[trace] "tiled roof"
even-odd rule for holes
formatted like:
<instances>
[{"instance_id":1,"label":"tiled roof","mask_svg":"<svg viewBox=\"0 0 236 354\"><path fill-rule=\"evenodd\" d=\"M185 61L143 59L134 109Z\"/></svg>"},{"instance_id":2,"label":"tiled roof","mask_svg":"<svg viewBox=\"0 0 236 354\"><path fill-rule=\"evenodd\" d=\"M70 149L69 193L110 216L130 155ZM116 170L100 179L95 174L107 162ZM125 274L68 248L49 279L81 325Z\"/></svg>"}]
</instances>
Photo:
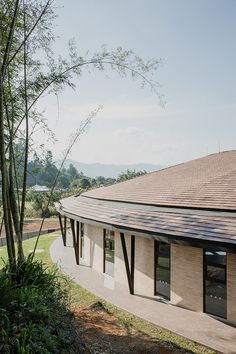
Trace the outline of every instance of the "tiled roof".
<instances>
[{"instance_id":1,"label":"tiled roof","mask_svg":"<svg viewBox=\"0 0 236 354\"><path fill-rule=\"evenodd\" d=\"M89 191L79 196L70 197L62 200L58 212L72 217L77 216L84 219L111 225L116 228L157 235L172 237L182 241L186 239L199 242L216 242L221 245L230 244L236 251L236 150L212 155L158 171L108 187L104 187Z\"/></svg>"},{"instance_id":2,"label":"tiled roof","mask_svg":"<svg viewBox=\"0 0 236 354\"><path fill-rule=\"evenodd\" d=\"M171 167L123 182L111 186L98 188L87 192L83 194L84 196L97 199L119 201L131 203L153 205L205 209L236 210L236 151L229 151L211 155Z\"/></svg>"},{"instance_id":3,"label":"tiled roof","mask_svg":"<svg viewBox=\"0 0 236 354\"><path fill-rule=\"evenodd\" d=\"M118 228L122 228L142 232L164 235L181 239L185 238L212 242L227 243L236 246L236 217L222 216L217 216L212 213L193 214L186 212L182 213L176 212L168 212L160 211L158 207L154 207L150 210L144 207L144 209L135 207L130 208L122 206L121 203L112 203L101 201L97 203L89 198L81 197L70 197L62 200L59 211L63 214L79 216L81 218L111 225Z\"/></svg>"}]
</instances>

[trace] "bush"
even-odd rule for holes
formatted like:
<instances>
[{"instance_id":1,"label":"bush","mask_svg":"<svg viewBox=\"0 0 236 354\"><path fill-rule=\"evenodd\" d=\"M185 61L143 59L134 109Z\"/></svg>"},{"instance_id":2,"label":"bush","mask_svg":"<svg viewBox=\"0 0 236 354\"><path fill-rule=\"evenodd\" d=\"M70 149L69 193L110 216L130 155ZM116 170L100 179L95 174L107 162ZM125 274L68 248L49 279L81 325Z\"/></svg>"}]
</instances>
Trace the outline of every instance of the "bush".
<instances>
[{"instance_id":1,"label":"bush","mask_svg":"<svg viewBox=\"0 0 236 354\"><path fill-rule=\"evenodd\" d=\"M56 209L54 203L58 201L61 197L61 193L59 192L54 192L51 196L50 193L38 192L33 190L29 190L27 198L28 202L28 209L32 209L31 210L27 210L27 217L30 217L29 213L35 214L36 212L38 216L42 218L47 218L51 216L53 216L57 214ZM50 202L48 206L49 199L51 201Z\"/></svg>"},{"instance_id":2,"label":"bush","mask_svg":"<svg viewBox=\"0 0 236 354\"><path fill-rule=\"evenodd\" d=\"M45 268L42 262L28 260L14 269L7 263L0 272L0 354L10 353L25 354L33 353L37 354L60 353L78 353L82 352L82 345L79 341L73 322L72 316L69 310L70 298L69 300L70 292L69 284L66 278L59 274L56 268ZM75 350L72 343L77 343Z\"/></svg>"}]
</instances>

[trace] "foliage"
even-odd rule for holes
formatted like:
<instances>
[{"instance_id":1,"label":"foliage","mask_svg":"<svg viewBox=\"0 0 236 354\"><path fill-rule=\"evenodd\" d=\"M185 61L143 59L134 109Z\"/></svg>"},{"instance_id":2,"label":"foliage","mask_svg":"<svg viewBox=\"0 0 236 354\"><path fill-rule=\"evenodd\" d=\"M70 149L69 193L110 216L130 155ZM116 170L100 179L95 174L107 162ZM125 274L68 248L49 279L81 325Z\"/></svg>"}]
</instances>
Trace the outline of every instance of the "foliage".
<instances>
[{"instance_id":1,"label":"foliage","mask_svg":"<svg viewBox=\"0 0 236 354\"><path fill-rule=\"evenodd\" d=\"M90 55L89 51L84 55L80 55L73 40L69 42L68 55L64 57L55 58L52 49L52 45L55 40L52 24L56 14L53 0L2 0L0 6L0 18L1 22L0 31L0 165L2 181L2 196L4 220L9 260L16 265L18 259L24 262L24 253L22 245L23 228L27 195L27 179L29 182L29 169L36 171L41 168L41 160L31 167L29 161L31 152L34 146L34 133L40 128L54 138L54 134L47 126L42 113L36 107L37 102L44 94L57 93L67 87L75 88L74 77L80 77L86 69L90 72L92 68L103 72L106 68L117 72L122 78L130 75L132 79L139 79L142 87L147 84L161 101L158 83L154 81L152 75L161 63L159 59L150 59L145 61L129 50L125 50L120 47L108 50L107 46L102 46L100 51ZM62 170L63 177L59 177L65 158L59 170L55 169L51 154L47 153L41 179L54 190L57 181L67 188L71 182L66 175L66 171ZM77 127L64 156L68 155L73 145L86 130L91 121L101 108L95 110ZM78 177L72 167L68 169L73 175L73 179ZM17 240L17 255L15 249L14 234ZM53 181L52 175L56 176ZM19 153L16 151L19 146ZM41 224L39 235L42 228Z\"/></svg>"},{"instance_id":2,"label":"foliage","mask_svg":"<svg viewBox=\"0 0 236 354\"><path fill-rule=\"evenodd\" d=\"M32 190L30 190L28 194L28 199L31 203L32 208L38 212L39 212L39 217L43 218L47 218L51 216L56 215L56 210L54 204L55 202L59 201L60 197L61 197L61 193L57 192L54 192L50 197L50 194L46 192L39 192Z\"/></svg>"},{"instance_id":3,"label":"foliage","mask_svg":"<svg viewBox=\"0 0 236 354\"><path fill-rule=\"evenodd\" d=\"M28 257L28 260L20 264L17 269L12 267L8 262L0 272L0 290L1 294L0 301L0 351L2 354L9 353L33 353L37 354L62 353L71 353L73 348L70 343L77 337L76 331L71 320L71 315L68 309L70 304L69 293L69 285L67 280L54 268L45 268L42 262L36 261L32 262ZM68 341L68 333L70 337Z\"/></svg>"},{"instance_id":4,"label":"foliage","mask_svg":"<svg viewBox=\"0 0 236 354\"><path fill-rule=\"evenodd\" d=\"M52 151L48 150L45 155L40 157L35 153L33 157L29 162L28 166L27 187L33 186L37 184L42 186L43 185L48 186L46 187L51 188L54 182L59 170L54 161L53 160ZM62 168L58 179L57 186L59 188L65 189L69 187L71 182L75 179L79 178L80 175L74 165L70 164L68 168Z\"/></svg>"},{"instance_id":5,"label":"foliage","mask_svg":"<svg viewBox=\"0 0 236 354\"><path fill-rule=\"evenodd\" d=\"M140 171L132 170L127 169L127 171L120 174L119 175L117 179L117 182L121 182L126 180L133 179L133 178L141 176L147 173L144 169L144 171Z\"/></svg>"},{"instance_id":6,"label":"foliage","mask_svg":"<svg viewBox=\"0 0 236 354\"><path fill-rule=\"evenodd\" d=\"M77 179L76 179L72 181L70 185L72 189L73 188L80 189L80 188L84 190L91 188L91 184L89 179L85 177Z\"/></svg>"}]
</instances>

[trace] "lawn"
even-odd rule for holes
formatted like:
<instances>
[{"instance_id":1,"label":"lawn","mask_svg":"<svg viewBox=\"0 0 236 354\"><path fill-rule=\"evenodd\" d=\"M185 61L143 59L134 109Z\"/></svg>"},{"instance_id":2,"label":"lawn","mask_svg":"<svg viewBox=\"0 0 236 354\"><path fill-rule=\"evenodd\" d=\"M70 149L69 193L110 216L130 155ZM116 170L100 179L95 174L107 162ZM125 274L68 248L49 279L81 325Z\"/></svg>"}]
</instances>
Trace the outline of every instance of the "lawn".
<instances>
[{"instance_id":1,"label":"lawn","mask_svg":"<svg viewBox=\"0 0 236 354\"><path fill-rule=\"evenodd\" d=\"M186 352L208 354L213 354L214 352L196 343L179 336L167 330L161 328L119 309L105 301L95 296L72 281L70 279L71 291L71 303L72 308L81 309L87 308L97 303L102 303L103 308L114 317L118 326L134 331L151 339L156 341L161 344L166 342L177 349L171 352ZM37 252L35 256L36 259L41 260L49 267L53 265L50 255L50 246L52 243L60 234L59 232L54 232L54 233L43 235L40 238L38 245ZM31 239L24 241L24 246L25 254L29 254L33 250L36 238L31 238ZM2 267L4 259L6 259L6 247L0 248L0 267Z\"/></svg>"}]
</instances>

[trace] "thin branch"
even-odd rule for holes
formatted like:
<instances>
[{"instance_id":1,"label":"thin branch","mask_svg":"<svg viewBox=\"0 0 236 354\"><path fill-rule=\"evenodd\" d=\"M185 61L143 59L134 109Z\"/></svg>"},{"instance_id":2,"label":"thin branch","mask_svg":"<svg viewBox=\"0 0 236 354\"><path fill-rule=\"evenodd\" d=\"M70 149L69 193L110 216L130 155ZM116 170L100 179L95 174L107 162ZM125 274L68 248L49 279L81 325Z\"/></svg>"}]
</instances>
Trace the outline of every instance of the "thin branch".
<instances>
[{"instance_id":1,"label":"thin branch","mask_svg":"<svg viewBox=\"0 0 236 354\"><path fill-rule=\"evenodd\" d=\"M55 0L48 0L41 13L37 19L35 23L25 37L23 41L17 49L14 54L10 59L8 62L8 65L13 61L16 56L20 51L27 41L30 36L33 32L40 21L45 13L46 13L47 9L51 3Z\"/></svg>"},{"instance_id":2,"label":"thin branch","mask_svg":"<svg viewBox=\"0 0 236 354\"><path fill-rule=\"evenodd\" d=\"M52 196L56 186L61 172L66 160L72 149L72 148L81 135L84 134L87 128L91 122L94 117L101 111L102 107L103 106L99 106L99 107L90 113L86 120L81 122L81 124L79 128L75 133L69 145L69 146L65 152L64 156L53 183L47 203L45 209L46 211L49 206L52 198ZM42 230L45 219L45 216L42 220L37 238L35 244L34 249L30 257L34 258L35 253Z\"/></svg>"},{"instance_id":3,"label":"thin branch","mask_svg":"<svg viewBox=\"0 0 236 354\"><path fill-rule=\"evenodd\" d=\"M11 24L7 41L6 48L4 52L4 56L2 65L1 69L1 73L0 78L1 82L3 83L7 68L9 64L8 65L8 60L10 55L10 51L12 43L15 27L16 20L19 6L19 0L16 0L14 12Z\"/></svg>"},{"instance_id":4,"label":"thin branch","mask_svg":"<svg viewBox=\"0 0 236 354\"><path fill-rule=\"evenodd\" d=\"M63 76L71 71L72 71L81 66L95 64L101 64L117 66L118 67L129 70L132 73L140 77L148 84L159 99L161 101L162 97L161 96L156 89L155 85L153 84L151 80L147 79L144 74L132 68L131 68L127 65L122 64L115 62L109 61L91 60L86 62L73 65L54 77L43 89L36 97L33 101L29 106L28 110L29 112L34 105L35 105L38 100L49 88L53 83ZM25 118L25 116L22 117L22 118L15 129L14 134L15 135Z\"/></svg>"}]
</instances>

